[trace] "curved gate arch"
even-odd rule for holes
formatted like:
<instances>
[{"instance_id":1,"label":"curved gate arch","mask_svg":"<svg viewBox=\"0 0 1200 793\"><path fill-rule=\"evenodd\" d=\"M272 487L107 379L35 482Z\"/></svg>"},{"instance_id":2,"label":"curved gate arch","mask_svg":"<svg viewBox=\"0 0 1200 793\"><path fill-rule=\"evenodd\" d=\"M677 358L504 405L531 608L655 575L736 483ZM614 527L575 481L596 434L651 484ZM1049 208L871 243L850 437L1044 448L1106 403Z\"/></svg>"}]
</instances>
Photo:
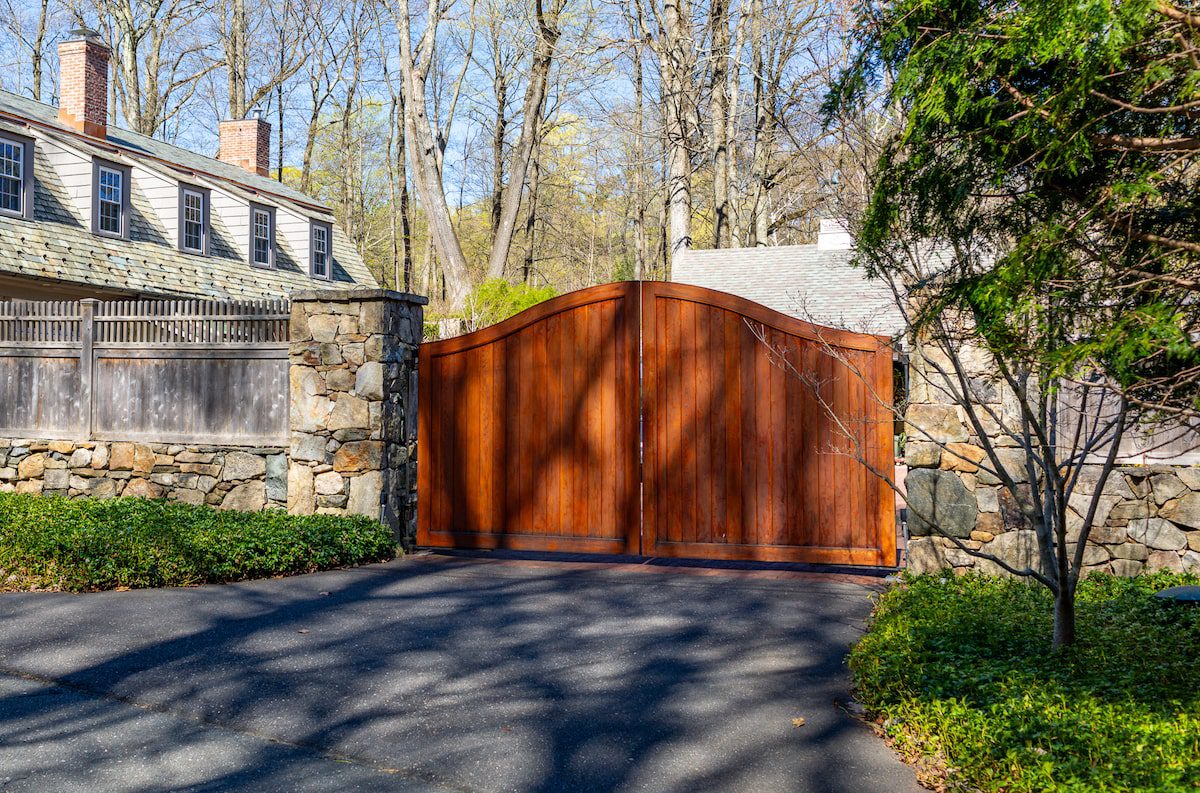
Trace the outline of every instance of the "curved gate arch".
<instances>
[{"instance_id":1,"label":"curved gate arch","mask_svg":"<svg viewBox=\"0 0 1200 793\"><path fill-rule=\"evenodd\" d=\"M890 566L896 564L894 500L890 489L867 469L892 470L891 353L886 338L814 326L736 296L695 286L658 282L622 282L584 289L552 299L487 329L420 346L418 544L436 546L592 552ZM836 451L854 445L858 459Z\"/></svg>"}]
</instances>

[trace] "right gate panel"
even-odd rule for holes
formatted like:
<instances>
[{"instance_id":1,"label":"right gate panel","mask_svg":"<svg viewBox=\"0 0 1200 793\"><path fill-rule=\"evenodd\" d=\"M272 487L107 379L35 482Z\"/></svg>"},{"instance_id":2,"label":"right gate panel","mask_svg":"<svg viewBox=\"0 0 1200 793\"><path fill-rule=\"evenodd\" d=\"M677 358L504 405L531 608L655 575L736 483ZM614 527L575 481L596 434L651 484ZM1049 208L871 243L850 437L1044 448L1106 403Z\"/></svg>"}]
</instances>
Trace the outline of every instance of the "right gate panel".
<instances>
[{"instance_id":1,"label":"right gate panel","mask_svg":"<svg viewBox=\"0 0 1200 793\"><path fill-rule=\"evenodd\" d=\"M644 490L643 553L647 555L893 566L895 562L895 511L893 491L867 468L891 475L893 470L891 353L885 338L814 326L726 293L676 283L642 283Z\"/></svg>"}]
</instances>

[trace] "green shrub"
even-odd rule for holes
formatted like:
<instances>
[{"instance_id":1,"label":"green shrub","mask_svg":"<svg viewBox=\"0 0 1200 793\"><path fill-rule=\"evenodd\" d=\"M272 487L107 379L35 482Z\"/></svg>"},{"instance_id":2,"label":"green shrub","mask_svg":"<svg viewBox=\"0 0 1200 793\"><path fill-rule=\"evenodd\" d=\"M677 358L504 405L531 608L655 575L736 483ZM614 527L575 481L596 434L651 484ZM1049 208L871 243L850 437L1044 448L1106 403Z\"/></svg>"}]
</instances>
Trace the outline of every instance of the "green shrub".
<instances>
[{"instance_id":1,"label":"green shrub","mask_svg":"<svg viewBox=\"0 0 1200 793\"><path fill-rule=\"evenodd\" d=\"M552 286L535 287L524 283L512 284L501 278L487 280L476 286L467 299L463 315L475 328L482 328L495 324L557 295Z\"/></svg>"},{"instance_id":2,"label":"green shrub","mask_svg":"<svg viewBox=\"0 0 1200 793\"><path fill-rule=\"evenodd\" d=\"M280 510L244 513L158 500L127 498L108 500L70 500L56 496L46 497L0 493L0 589L40 588L73 591L200 584L306 572L391 558L396 549L389 529L366 517L292 516Z\"/></svg>"},{"instance_id":3,"label":"green shrub","mask_svg":"<svg viewBox=\"0 0 1200 793\"><path fill-rule=\"evenodd\" d=\"M1078 644L1057 654L1048 649L1052 603L1046 588L1021 581L971 576L911 576L881 597L868 632L852 651L850 661L861 700L901 752L916 762L929 783L963 791L1195 791L1200 783L1200 608L1163 602L1150 596L1159 589L1200 579L1160 574L1130 580L1096 575L1081 582L1078 594Z\"/></svg>"}]
</instances>

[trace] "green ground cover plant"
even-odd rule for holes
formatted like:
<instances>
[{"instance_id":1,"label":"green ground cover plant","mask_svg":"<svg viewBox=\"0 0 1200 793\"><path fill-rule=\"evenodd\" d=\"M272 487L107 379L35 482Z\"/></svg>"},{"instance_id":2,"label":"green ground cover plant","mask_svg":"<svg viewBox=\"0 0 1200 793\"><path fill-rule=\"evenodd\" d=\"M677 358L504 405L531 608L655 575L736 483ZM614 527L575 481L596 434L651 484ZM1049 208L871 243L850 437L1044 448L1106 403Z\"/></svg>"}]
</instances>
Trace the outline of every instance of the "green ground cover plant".
<instances>
[{"instance_id":1,"label":"green ground cover plant","mask_svg":"<svg viewBox=\"0 0 1200 793\"><path fill-rule=\"evenodd\" d=\"M918 767L919 778L930 788L960 791L1200 791L1200 607L1168 603L1151 596L1166 586L1200 583L1197 577L1157 574L1130 580L1104 576L1084 578L1078 589L1079 629L1077 644L1052 652L1048 640L1053 598L1046 589L1026 580L944 575L910 576L881 596L867 634L853 649L849 661L862 703L897 749Z\"/></svg>"},{"instance_id":2,"label":"green ground cover plant","mask_svg":"<svg viewBox=\"0 0 1200 793\"><path fill-rule=\"evenodd\" d=\"M392 558L396 549L390 530L369 518L318 515L292 516L280 510L244 513L150 499L70 500L60 497L0 493L0 590L40 589L74 591L192 585L301 573Z\"/></svg>"}]
</instances>

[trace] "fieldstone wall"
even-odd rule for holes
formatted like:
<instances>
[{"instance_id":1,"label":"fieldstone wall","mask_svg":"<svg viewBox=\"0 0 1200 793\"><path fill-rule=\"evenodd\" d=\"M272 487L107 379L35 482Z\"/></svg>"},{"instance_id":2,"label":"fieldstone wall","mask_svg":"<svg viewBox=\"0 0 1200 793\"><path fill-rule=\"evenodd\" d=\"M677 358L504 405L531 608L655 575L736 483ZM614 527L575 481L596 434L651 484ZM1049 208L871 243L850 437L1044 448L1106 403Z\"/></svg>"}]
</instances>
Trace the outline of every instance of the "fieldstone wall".
<instances>
[{"instance_id":1,"label":"fieldstone wall","mask_svg":"<svg viewBox=\"0 0 1200 793\"><path fill-rule=\"evenodd\" d=\"M424 297L388 291L355 289L301 292L292 296L289 357L290 405L289 445L285 448L41 439L0 439L0 492L42 493L78 497L140 496L247 511L284 507L294 514L362 514L382 521L407 546L416 539L417 350L422 338Z\"/></svg>"},{"instance_id":2,"label":"fieldstone wall","mask_svg":"<svg viewBox=\"0 0 1200 793\"><path fill-rule=\"evenodd\" d=\"M223 447L124 442L109 443L35 439L0 439L0 491L100 498L131 496L166 499L192 504L206 504L225 509L256 511L269 507L284 507L287 500L287 449L266 447Z\"/></svg>"},{"instance_id":3,"label":"fieldstone wall","mask_svg":"<svg viewBox=\"0 0 1200 793\"><path fill-rule=\"evenodd\" d=\"M290 339L291 438L288 477L288 509L294 513L362 514L374 517L391 527L399 540L409 545L415 538L416 513L417 351L422 337L424 297L382 290L318 291L293 294Z\"/></svg>"},{"instance_id":4,"label":"fieldstone wall","mask_svg":"<svg viewBox=\"0 0 1200 793\"><path fill-rule=\"evenodd\" d=\"M910 384L905 457L909 470L906 480L909 540L907 554L909 568L919 572L948 568L1003 574L996 563L971 556L943 535L955 537L968 548L989 552L1015 567L1037 566L1037 542L1016 501L1030 490L1029 478L1024 469L1024 455L1015 438L1006 437L995 421L981 420L1006 470L1019 485L1016 498L993 475L979 466L987 458L961 407L950 402L936 365L948 365L939 351L918 347L910 357ZM1126 576L1159 569L1200 573L1200 466L1127 465L1114 468L1105 486L1084 556L1086 571L1104 571ZM975 402L988 405L1005 423L1015 427L1019 409L1011 393L996 380L994 368L985 352L961 355ZM1078 530L1099 478L1100 466L1085 467L1068 509L1068 529Z\"/></svg>"}]
</instances>

